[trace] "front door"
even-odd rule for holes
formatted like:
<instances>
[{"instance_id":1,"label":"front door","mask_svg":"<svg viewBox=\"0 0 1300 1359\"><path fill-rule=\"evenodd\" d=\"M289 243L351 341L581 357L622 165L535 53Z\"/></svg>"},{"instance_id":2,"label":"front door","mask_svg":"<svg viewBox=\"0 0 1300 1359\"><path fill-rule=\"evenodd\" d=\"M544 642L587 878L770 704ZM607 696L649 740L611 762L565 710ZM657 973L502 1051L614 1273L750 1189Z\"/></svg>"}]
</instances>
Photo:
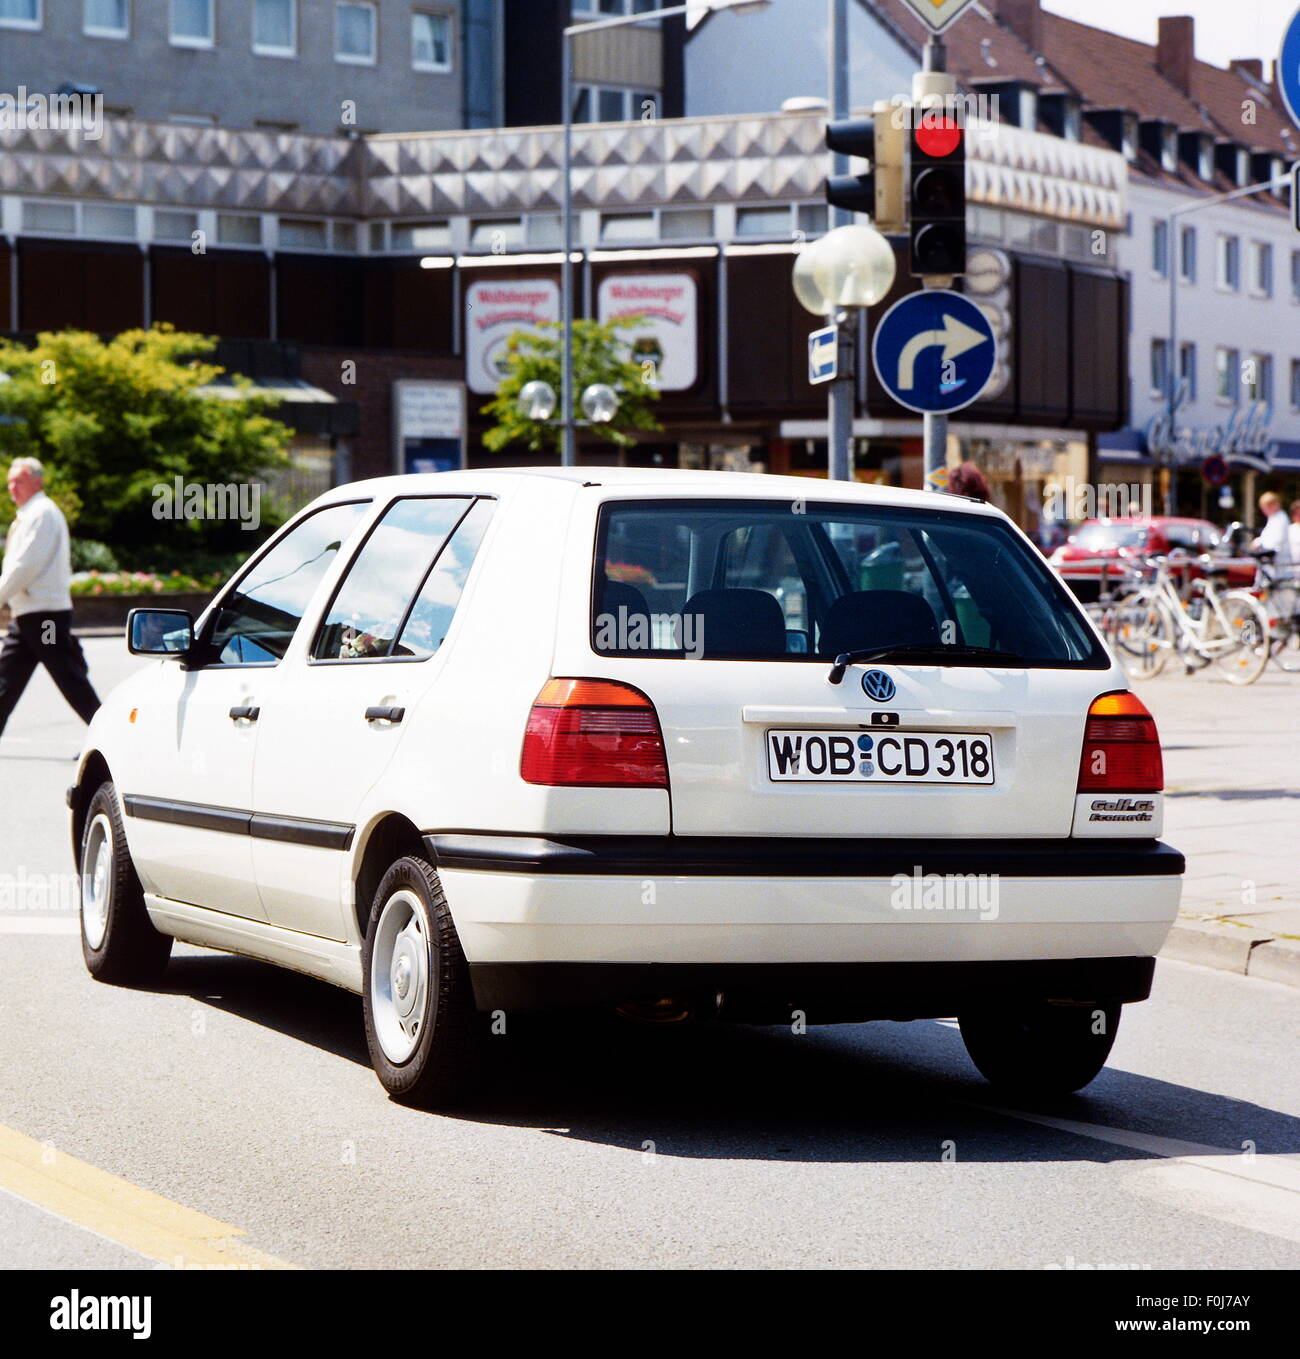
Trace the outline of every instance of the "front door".
<instances>
[{"instance_id":1,"label":"front door","mask_svg":"<svg viewBox=\"0 0 1300 1359\"><path fill-rule=\"evenodd\" d=\"M376 524L342 578L309 644L298 648L265 700L254 780L253 859L263 903L273 924L330 939L344 939L353 908L349 853L364 803L395 755L408 711L436 680L436 658L494 503L484 498L420 496L397 499Z\"/></svg>"}]
</instances>

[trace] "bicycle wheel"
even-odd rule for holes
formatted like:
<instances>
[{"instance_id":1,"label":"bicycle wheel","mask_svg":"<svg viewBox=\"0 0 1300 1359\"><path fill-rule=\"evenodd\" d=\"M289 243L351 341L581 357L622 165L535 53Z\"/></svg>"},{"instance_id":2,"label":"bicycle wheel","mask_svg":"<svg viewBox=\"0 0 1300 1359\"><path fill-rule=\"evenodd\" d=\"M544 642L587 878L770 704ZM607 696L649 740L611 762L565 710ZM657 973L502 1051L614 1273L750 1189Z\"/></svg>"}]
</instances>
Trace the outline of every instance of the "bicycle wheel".
<instances>
[{"instance_id":1,"label":"bicycle wheel","mask_svg":"<svg viewBox=\"0 0 1300 1359\"><path fill-rule=\"evenodd\" d=\"M1139 593L1113 606L1111 648L1121 666L1130 679L1139 680L1154 678L1163 670L1173 648L1176 624L1163 601L1157 595Z\"/></svg>"},{"instance_id":2,"label":"bicycle wheel","mask_svg":"<svg viewBox=\"0 0 1300 1359\"><path fill-rule=\"evenodd\" d=\"M1288 673L1300 673L1300 619L1295 618L1277 623L1273 630L1272 651L1272 658L1279 668Z\"/></svg>"},{"instance_id":3,"label":"bicycle wheel","mask_svg":"<svg viewBox=\"0 0 1300 1359\"><path fill-rule=\"evenodd\" d=\"M1251 595L1233 594L1221 598L1223 617L1228 629L1227 639L1235 643L1214 657L1219 670L1234 685L1247 685L1258 679L1267 665L1271 649L1269 619L1262 606ZM1218 626L1210 628L1213 636L1206 640L1217 639Z\"/></svg>"}]
</instances>

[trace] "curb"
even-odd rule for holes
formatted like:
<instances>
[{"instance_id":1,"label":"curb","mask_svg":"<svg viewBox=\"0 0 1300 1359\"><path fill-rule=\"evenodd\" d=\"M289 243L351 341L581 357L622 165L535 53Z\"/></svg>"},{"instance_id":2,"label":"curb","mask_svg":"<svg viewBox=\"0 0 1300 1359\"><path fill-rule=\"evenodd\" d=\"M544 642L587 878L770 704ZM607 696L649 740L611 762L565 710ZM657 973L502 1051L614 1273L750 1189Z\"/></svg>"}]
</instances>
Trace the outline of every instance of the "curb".
<instances>
[{"instance_id":1,"label":"curb","mask_svg":"<svg viewBox=\"0 0 1300 1359\"><path fill-rule=\"evenodd\" d=\"M1300 987L1300 940L1276 937L1223 919L1179 916L1159 956L1187 962L1293 986Z\"/></svg>"}]
</instances>

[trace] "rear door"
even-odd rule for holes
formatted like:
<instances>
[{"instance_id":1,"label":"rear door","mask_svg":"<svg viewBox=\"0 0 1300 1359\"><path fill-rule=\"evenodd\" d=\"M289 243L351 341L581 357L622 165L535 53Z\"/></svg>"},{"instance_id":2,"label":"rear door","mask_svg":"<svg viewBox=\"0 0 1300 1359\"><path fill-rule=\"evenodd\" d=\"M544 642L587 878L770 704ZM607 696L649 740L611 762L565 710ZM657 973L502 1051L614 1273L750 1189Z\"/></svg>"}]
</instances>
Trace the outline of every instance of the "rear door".
<instances>
[{"instance_id":1,"label":"rear door","mask_svg":"<svg viewBox=\"0 0 1300 1359\"><path fill-rule=\"evenodd\" d=\"M668 754L673 830L686 835L875 835L893 837L1049 837L1070 835L1085 713L1104 683L1111 662L1050 569L1000 516L956 510L786 501L606 502L598 534L592 645L606 663L593 672L634 684L654 700ZM850 665L839 684L831 682L832 662L843 650L899 644L995 648L1024 660L880 661ZM636 623L643 611L649 621L639 646Z\"/></svg>"}]
</instances>

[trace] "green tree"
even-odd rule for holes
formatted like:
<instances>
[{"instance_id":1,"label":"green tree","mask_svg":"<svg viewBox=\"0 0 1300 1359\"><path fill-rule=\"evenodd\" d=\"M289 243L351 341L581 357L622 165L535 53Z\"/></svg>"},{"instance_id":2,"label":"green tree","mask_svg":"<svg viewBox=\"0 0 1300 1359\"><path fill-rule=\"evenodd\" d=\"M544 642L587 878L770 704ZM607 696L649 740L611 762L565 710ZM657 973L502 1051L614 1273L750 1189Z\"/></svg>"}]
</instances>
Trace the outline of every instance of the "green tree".
<instances>
[{"instance_id":1,"label":"green tree","mask_svg":"<svg viewBox=\"0 0 1300 1359\"><path fill-rule=\"evenodd\" d=\"M604 323L589 319L575 319L573 326L574 382L574 419L585 419L580 404L581 393L591 384L606 383L619 394L619 408L612 423L591 425L589 431L618 446L627 447L637 442L630 430L659 431L662 427L651 412L650 403L659 399L653 363L637 363L627 356L628 345L618 332L644 324L644 317L632 316ZM535 380L546 381L559 394L562 389L562 323L545 323L540 332L516 331L507 339L508 374L498 386L495 398L481 409L497 421L483 436L484 447L497 452L511 445L522 445L535 452L559 452L563 434L559 425L528 420L518 408L517 399L525 384Z\"/></svg>"},{"instance_id":2,"label":"green tree","mask_svg":"<svg viewBox=\"0 0 1300 1359\"><path fill-rule=\"evenodd\" d=\"M161 325L148 330L130 330L106 341L84 331L42 332L33 347L0 340L0 369L10 380L0 383L0 460L33 455L48 467L51 497L79 508L77 535L107 543L132 565L168 568L195 558L246 552L277 522L278 510L262 495L262 534L244 531L238 521L155 517L160 488L173 486L178 475L186 485L244 484L288 463L283 451L291 431L266 413L272 403L255 396L227 399L197 394L225 371L200 357L215 349L216 340ZM11 516L13 505L0 506L0 516Z\"/></svg>"}]
</instances>

